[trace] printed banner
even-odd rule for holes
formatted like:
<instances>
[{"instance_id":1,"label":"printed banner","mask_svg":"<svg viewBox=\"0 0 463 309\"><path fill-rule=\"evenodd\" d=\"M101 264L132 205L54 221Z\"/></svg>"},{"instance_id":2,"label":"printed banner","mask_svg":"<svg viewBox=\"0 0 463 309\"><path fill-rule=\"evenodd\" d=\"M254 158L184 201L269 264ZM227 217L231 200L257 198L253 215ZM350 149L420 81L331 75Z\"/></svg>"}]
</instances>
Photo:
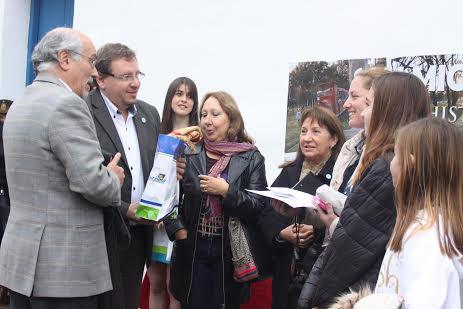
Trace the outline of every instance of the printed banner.
<instances>
[{"instance_id":1,"label":"printed banner","mask_svg":"<svg viewBox=\"0 0 463 309\"><path fill-rule=\"evenodd\" d=\"M348 115L343 105L348 96L349 85L358 70L365 69L375 66L383 66L392 71L402 71L415 74L427 85L433 105L432 109L434 116L443 118L462 127L463 101L463 55L450 54L448 55L410 56L394 58L378 58L325 61L316 61L302 62L291 65L289 76L286 128L285 153L285 160L292 160L298 148L299 138L299 122L303 109L316 105L320 105L330 108L341 120L347 138L351 137L358 131L348 127Z\"/></svg>"}]
</instances>

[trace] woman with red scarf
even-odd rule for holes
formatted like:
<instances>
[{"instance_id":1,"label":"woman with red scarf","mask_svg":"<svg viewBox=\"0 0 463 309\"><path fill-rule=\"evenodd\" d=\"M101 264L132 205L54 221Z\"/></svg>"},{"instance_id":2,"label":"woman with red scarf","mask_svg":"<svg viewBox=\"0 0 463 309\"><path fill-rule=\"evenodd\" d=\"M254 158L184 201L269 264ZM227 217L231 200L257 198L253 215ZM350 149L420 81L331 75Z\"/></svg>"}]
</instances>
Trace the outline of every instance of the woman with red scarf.
<instances>
[{"instance_id":1,"label":"woman with red scarf","mask_svg":"<svg viewBox=\"0 0 463 309\"><path fill-rule=\"evenodd\" d=\"M268 252L262 233L257 226L262 212L267 206L265 198L250 193L245 189L264 190L267 186L264 159L245 130L243 119L233 98L225 92L207 93L200 107L200 124L205 142L196 146L194 151L186 153L186 167L181 184L183 194L180 203L178 219L166 221L166 231L171 239L176 239L171 262L171 290L175 298L182 302L182 308L238 308L245 299L245 285L233 279L234 272L228 224L230 217L237 218L247 227L247 233L253 256L258 267L259 277L271 271L270 259L265 256Z\"/></svg>"}]
</instances>

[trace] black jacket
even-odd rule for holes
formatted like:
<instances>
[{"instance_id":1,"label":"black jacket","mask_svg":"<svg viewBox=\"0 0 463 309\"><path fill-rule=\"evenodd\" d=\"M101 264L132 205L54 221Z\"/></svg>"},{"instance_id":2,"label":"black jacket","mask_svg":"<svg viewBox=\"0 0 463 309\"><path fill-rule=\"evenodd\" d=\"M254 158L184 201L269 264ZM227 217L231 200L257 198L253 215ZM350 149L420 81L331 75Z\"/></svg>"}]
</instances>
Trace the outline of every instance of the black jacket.
<instances>
[{"instance_id":1,"label":"black jacket","mask_svg":"<svg viewBox=\"0 0 463 309\"><path fill-rule=\"evenodd\" d=\"M132 183L132 177L127 158L116 128L99 90L90 91L86 101L93 118L97 135L104 158L106 166L117 152L121 152L121 159L118 166L123 167L125 176L124 182L121 188L121 208L106 207L103 212L106 243L109 261L113 290L102 294L104 308L122 309L124 305L123 296L123 280L120 268L120 251L129 248L131 237L130 229L142 229L145 237L143 252L139 252L148 263L150 261L152 248L153 227L149 225L130 226L126 214L131 201ZM152 106L145 102L138 100L135 104L138 113L132 118L136 129L140 152L140 157L145 185L153 165L160 125L160 119L157 110Z\"/></svg>"},{"instance_id":2,"label":"black jacket","mask_svg":"<svg viewBox=\"0 0 463 309\"><path fill-rule=\"evenodd\" d=\"M349 287L364 283L375 285L386 248L394 226L396 217L396 210L394 204L394 190L390 168L390 162L392 158L392 153L388 153L386 157L375 160L366 170L359 181L352 189L351 193L347 199L338 224L332 236L330 243L327 248L317 288L314 297L312 305L323 308L332 303L335 297L342 293L348 291Z\"/></svg>"},{"instance_id":3,"label":"black jacket","mask_svg":"<svg viewBox=\"0 0 463 309\"><path fill-rule=\"evenodd\" d=\"M293 164L284 168L271 187L284 187L291 188L295 185L294 189L314 195L317 188L324 184L329 185L332 176L332 172L335 162L334 158L330 158L326 163L318 175L310 173L303 179L299 182L300 175L303 163L303 159L296 160ZM290 268L292 257L293 247L289 245L278 247L275 255L274 278L272 288L272 309L283 309L293 305L299 295L293 295L288 305L288 291L290 283ZM291 218L284 217L284 228L293 223ZM316 230L320 236L316 238L319 242L323 241L324 232Z\"/></svg>"},{"instance_id":4,"label":"black jacket","mask_svg":"<svg viewBox=\"0 0 463 309\"><path fill-rule=\"evenodd\" d=\"M265 207L269 207L264 197L249 193L244 189L265 190L267 186L265 171L264 157L256 149L232 156L228 168L228 176L229 190L226 198L222 200L224 220L224 226L222 236L225 296L225 303L227 308L237 307L241 301L242 284L235 283L232 277L233 270L228 231L228 220L230 216L237 217L247 224L252 239L251 243L259 269L259 274L271 273L271 260L267 256L269 247L265 241L263 235L259 230L257 222ZM194 255L201 204L201 193L198 175L207 175L206 168L206 152L202 145L196 145L196 152L190 153L186 152L186 169L181 182L183 194L179 211L178 218L173 220L165 220L166 231L172 241L175 237L175 233L178 229L187 228L188 235L187 240L175 241L171 262L171 290L176 299L187 304L192 277L192 263Z\"/></svg>"}]
</instances>

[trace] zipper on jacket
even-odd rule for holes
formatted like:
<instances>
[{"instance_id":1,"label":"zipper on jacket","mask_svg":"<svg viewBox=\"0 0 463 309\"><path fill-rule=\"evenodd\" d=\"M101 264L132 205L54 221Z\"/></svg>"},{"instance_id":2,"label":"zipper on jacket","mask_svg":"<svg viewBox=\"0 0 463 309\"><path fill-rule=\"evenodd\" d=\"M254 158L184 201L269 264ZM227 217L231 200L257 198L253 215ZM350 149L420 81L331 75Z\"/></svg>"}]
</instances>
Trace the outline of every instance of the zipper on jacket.
<instances>
[{"instance_id":1,"label":"zipper on jacket","mask_svg":"<svg viewBox=\"0 0 463 309\"><path fill-rule=\"evenodd\" d=\"M197 243L197 233L199 225L201 211L199 211L198 216L196 228L194 233L195 236L193 256L191 263L190 283L189 286L187 295L187 299L186 300L188 305L189 303L189 298L191 291L193 278L194 266L195 257L196 253Z\"/></svg>"}]
</instances>

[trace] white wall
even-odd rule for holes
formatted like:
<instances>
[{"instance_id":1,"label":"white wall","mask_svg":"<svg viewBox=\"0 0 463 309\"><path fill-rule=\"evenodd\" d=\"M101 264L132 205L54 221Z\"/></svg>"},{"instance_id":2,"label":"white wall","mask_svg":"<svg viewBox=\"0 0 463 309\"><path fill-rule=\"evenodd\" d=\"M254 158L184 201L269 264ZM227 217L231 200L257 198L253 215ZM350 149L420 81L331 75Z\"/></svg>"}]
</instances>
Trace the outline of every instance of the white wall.
<instances>
[{"instance_id":1,"label":"white wall","mask_svg":"<svg viewBox=\"0 0 463 309\"><path fill-rule=\"evenodd\" d=\"M25 86L26 76L26 65L30 8L30 0L0 0L0 99L9 99L14 100L18 95L22 93Z\"/></svg>"},{"instance_id":2,"label":"white wall","mask_svg":"<svg viewBox=\"0 0 463 309\"><path fill-rule=\"evenodd\" d=\"M240 107L248 130L267 159L267 174L270 183L278 174L277 166L283 161L288 77L290 63L301 61L451 53L463 53L463 0L392 0L386 1L348 0L297 0L293 1L261 0L214 0L176 1L76 0L75 7L74 27L90 35L97 47L107 42L123 42L137 51L141 69L147 74L138 97L154 105L161 111L165 93L170 82L176 77L183 75L189 76L197 83L200 95L213 90L226 90L234 96Z\"/></svg>"}]
</instances>

